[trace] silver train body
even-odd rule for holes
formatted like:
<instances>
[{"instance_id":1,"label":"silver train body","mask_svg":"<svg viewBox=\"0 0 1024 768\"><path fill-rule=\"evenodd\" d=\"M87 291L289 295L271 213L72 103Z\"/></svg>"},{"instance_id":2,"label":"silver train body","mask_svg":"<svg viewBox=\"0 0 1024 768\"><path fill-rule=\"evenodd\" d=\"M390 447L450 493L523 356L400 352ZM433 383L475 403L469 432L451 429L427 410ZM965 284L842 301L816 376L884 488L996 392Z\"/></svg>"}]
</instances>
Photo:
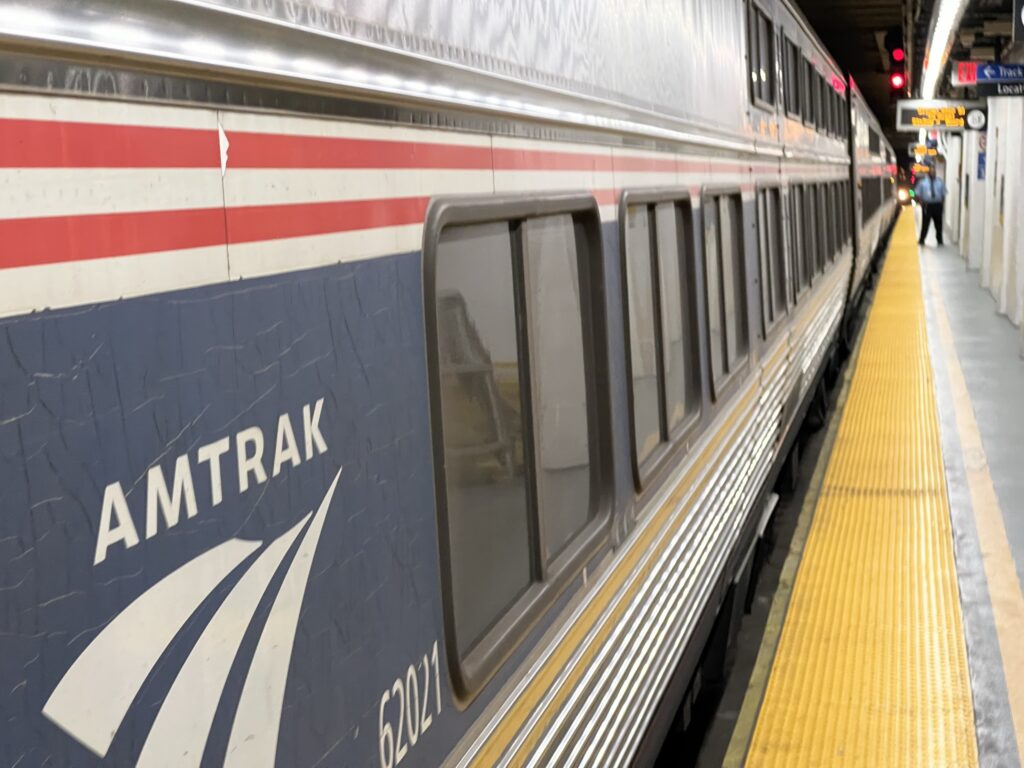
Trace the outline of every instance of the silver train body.
<instances>
[{"instance_id":1,"label":"silver train body","mask_svg":"<svg viewBox=\"0 0 1024 768\"><path fill-rule=\"evenodd\" d=\"M6 694L1 758L22 765L620 765L651 760L676 708L687 698L717 617L731 615L772 507L772 491L895 216L894 156L868 106L789 1L777 0L430 2L423 0L0 1L0 349L0 687Z\"/></svg>"}]
</instances>

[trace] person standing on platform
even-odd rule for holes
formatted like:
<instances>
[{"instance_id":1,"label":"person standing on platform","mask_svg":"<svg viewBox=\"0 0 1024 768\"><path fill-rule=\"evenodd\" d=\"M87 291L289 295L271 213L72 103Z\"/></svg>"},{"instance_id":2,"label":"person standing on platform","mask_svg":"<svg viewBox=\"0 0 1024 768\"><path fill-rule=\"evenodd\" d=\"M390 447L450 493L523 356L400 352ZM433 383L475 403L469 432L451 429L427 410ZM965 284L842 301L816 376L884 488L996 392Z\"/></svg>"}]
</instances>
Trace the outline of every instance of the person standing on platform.
<instances>
[{"instance_id":1,"label":"person standing on platform","mask_svg":"<svg viewBox=\"0 0 1024 768\"><path fill-rule=\"evenodd\" d=\"M946 195L946 187L942 179L936 177L936 169L933 164L929 170L928 175L917 182L915 189L916 198L922 205L922 222L919 240L919 244L923 244L928 233L931 223L935 221L937 244L943 246L943 220L944 202Z\"/></svg>"}]
</instances>

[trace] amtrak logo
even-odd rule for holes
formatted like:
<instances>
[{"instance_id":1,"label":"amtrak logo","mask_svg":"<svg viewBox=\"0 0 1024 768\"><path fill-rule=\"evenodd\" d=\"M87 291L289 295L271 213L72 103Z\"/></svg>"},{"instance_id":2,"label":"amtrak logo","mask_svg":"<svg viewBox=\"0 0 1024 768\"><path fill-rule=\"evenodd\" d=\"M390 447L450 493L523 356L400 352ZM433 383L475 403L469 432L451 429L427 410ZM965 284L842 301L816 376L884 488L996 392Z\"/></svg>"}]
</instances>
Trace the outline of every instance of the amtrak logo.
<instances>
[{"instance_id":1,"label":"amtrak logo","mask_svg":"<svg viewBox=\"0 0 1024 768\"><path fill-rule=\"evenodd\" d=\"M199 606L238 565L262 548L215 612L182 665L161 706L141 752L137 766L199 766L230 669L260 603L297 539L294 556L287 566L252 657L234 714L224 765L249 767L274 765L286 682L302 603L325 518L341 474L340 468L315 513L309 512L295 526L270 542L233 538L188 561L135 599L101 631L71 666L43 707L43 714L99 757L105 756L136 695L164 652Z\"/></svg>"}]
</instances>

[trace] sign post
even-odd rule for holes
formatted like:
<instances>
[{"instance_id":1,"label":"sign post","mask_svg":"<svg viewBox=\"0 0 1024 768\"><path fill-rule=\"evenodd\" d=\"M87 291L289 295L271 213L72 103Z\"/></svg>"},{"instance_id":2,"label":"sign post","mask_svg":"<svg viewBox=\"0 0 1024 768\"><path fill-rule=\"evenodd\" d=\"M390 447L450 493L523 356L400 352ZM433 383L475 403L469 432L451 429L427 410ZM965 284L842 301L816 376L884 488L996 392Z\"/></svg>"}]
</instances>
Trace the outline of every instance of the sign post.
<instances>
[{"instance_id":1,"label":"sign post","mask_svg":"<svg viewBox=\"0 0 1024 768\"><path fill-rule=\"evenodd\" d=\"M897 130L909 132L923 130L948 131L985 130L987 123L987 115L984 102L975 102L948 100L900 100L897 104Z\"/></svg>"}]
</instances>

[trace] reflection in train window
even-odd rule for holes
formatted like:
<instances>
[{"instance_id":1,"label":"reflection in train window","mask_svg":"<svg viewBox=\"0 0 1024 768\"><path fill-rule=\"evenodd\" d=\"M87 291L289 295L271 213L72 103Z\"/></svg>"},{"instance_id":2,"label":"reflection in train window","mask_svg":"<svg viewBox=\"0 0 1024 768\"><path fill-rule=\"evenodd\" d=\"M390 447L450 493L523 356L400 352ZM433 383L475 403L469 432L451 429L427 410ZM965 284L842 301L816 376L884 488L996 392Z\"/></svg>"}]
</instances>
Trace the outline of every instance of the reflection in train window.
<instances>
[{"instance_id":1,"label":"reflection in train window","mask_svg":"<svg viewBox=\"0 0 1024 768\"><path fill-rule=\"evenodd\" d=\"M803 207L802 217L804 226L803 249L804 268L810 282L812 282L819 263L818 217L817 212L817 196L814 184L805 184L802 191Z\"/></svg>"},{"instance_id":2,"label":"reflection in train window","mask_svg":"<svg viewBox=\"0 0 1024 768\"><path fill-rule=\"evenodd\" d=\"M575 227L572 217L566 214L529 219L525 226L525 267L528 289L529 346L531 361L538 505L542 515L545 561L552 560L592 517L593 507L590 502L591 479L587 415L587 393L580 290L580 280Z\"/></svg>"},{"instance_id":3,"label":"reflection in train window","mask_svg":"<svg viewBox=\"0 0 1024 768\"><path fill-rule=\"evenodd\" d=\"M792 184L789 189L789 224L790 246L790 271L793 276L793 303L809 285L809 274L807 270L805 253L806 247L803 219L803 187L797 184Z\"/></svg>"},{"instance_id":4,"label":"reflection in train window","mask_svg":"<svg viewBox=\"0 0 1024 768\"><path fill-rule=\"evenodd\" d=\"M598 513L607 497L606 400L599 400L604 361L597 356L604 332L591 292L600 284L600 240L596 206L590 197L553 201L522 199L441 203L430 210L425 267L428 294L433 426L446 627L453 681L460 696L476 692L600 541L608 515Z\"/></svg>"},{"instance_id":5,"label":"reflection in train window","mask_svg":"<svg viewBox=\"0 0 1024 768\"><path fill-rule=\"evenodd\" d=\"M780 191L776 186L759 190L756 195L758 239L763 331L765 338L770 330L785 313L787 308L787 295L785 257L782 238Z\"/></svg>"},{"instance_id":6,"label":"reflection in train window","mask_svg":"<svg viewBox=\"0 0 1024 768\"><path fill-rule=\"evenodd\" d=\"M748 349L742 218L741 199L738 194L723 194L706 200L704 212L705 244L705 263L707 278L709 333L709 342L711 347L713 380L717 389L723 378L737 370L745 358Z\"/></svg>"},{"instance_id":7,"label":"reflection in train window","mask_svg":"<svg viewBox=\"0 0 1024 768\"><path fill-rule=\"evenodd\" d=\"M439 243L436 270L437 335L447 502L455 624L460 653L465 653L531 583L528 492L524 462L520 357L517 338L511 231L507 222L445 228Z\"/></svg>"},{"instance_id":8,"label":"reflection in train window","mask_svg":"<svg viewBox=\"0 0 1024 768\"><path fill-rule=\"evenodd\" d=\"M773 25L767 14L751 1L749 6L748 23L748 34L751 89L752 100L763 108L773 109L775 101L775 42Z\"/></svg>"},{"instance_id":9,"label":"reflection in train window","mask_svg":"<svg viewBox=\"0 0 1024 768\"><path fill-rule=\"evenodd\" d=\"M801 111L801 96L800 89L801 67L801 56L799 48L787 35L784 39L783 80L786 113L792 117L799 118Z\"/></svg>"},{"instance_id":10,"label":"reflection in train window","mask_svg":"<svg viewBox=\"0 0 1024 768\"><path fill-rule=\"evenodd\" d=\"M827 261L831 259L831 229L834 223L831 219L827 193L827 184L817 184L816 189L818 244L818 261L816 267L819 272L823 272Z\"/></svg>"},{"instance_id":11,"label":"reflection in train window","mask_svg":"<svg viewBox=\"0 0 1024 768\"><path fill-rule=\"evenodd\" d=\"M698 368L691 363L697 359L694 338L691 257L692 232L690 207L687 201L667 199L664 195L635 204L627 192L624 216L624 253L635 454L634 467L638 484L646 473L644 466L660 446L672 440L683 424L696 412L699 394Z\"/></svg>"},{"instance_id":12,"label":"reflection in train window","mask_svg":"<svg viewBox=\"0 0 1024 768\"><path fill-rule=\"evenodd\" d=\"M809 58L804 57L802 61L801 86L801 102L803 113L803 122L810 125L814 122L813 99L813 74L814 70Z\"/></svg>"}]
</instances>

